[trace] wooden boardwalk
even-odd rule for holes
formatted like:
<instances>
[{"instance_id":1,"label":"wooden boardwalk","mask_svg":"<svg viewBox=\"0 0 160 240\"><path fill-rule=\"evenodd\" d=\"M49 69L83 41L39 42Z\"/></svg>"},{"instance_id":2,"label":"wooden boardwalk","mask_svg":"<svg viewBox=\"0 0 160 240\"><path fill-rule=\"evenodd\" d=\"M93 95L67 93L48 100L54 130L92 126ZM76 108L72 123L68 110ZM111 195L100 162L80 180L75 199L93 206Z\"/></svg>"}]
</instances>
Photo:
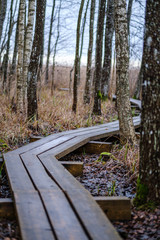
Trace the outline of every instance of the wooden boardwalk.
<instances>
[{"instance_id":1,"label":"wooden boardwalk","mask_svg":"<svg viewBox=\"0 0 160 240\"><path fill-rule=\"evenodd\" d=\"M114 122L92 127L68 131L55 134L49 136L8 153L4 154L4 158L8 177L13 195L15 207L20 228L21 234L23 240L72 240L116 240L121 239L116 231L106 216L102 211L90 194L62 165L58 159L92 140L106 137L115 134L119 133L119 123L116 121ZM135 127L139 127L140 123L140 117L134 117L134 123Z\"/></svg>"}]
</instances>

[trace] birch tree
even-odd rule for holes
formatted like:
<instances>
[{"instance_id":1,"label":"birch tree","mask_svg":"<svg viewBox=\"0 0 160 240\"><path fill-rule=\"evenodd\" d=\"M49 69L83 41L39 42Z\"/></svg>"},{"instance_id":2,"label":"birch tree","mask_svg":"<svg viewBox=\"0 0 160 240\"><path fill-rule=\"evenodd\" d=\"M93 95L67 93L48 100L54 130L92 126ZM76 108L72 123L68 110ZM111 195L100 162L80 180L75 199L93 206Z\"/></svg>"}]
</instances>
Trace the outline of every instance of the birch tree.
<instances>
[{"instance_id":1,"label":"birch tree","mask_svg":"<svg viewBox=\"0 0 160 240\"><path fill-rule=\"evenodd\" d=\"M140 144L140 166L139 175L140 181L138 185L137 194L137 199L139 204L142 204L148 201L159 203L160 195L160 141L160 77L160 64L159 66L160 58L160 29L159 25L160 21L160 0L147 0L146 5L145 25L144 38L144 69L143 74L142 97L142 113L141 120L142 122Z\"/></svg>"},{"instance_id":2,"label":"birch tree","mask_svg":"<svg viewBox=\"0 0 160 240\"><path fill-rule=\"evenodd\" d=\"M80 40L80 28L82 16L83 9L85 0L81 0L81 4L80 6L78 18L77 25L76 42L76 50L75 54L74 69L75 67L74 72L74 78L73 95L73 100L72 111L76 113L77 106L78 92L78 83L79 73L80 75L79 70L79 56Z\"/></svg>"},{"instance_id":3,"label":"birch tree","mask_svg":"<svg viewBox=\"0 0 160 240\"><path fill-rule=\"evenodd\" d=\"M18 45L18 55L17 72L17 109L18 113L23 113L23 66L24 48L24 34L25 30L24 27L25 9L25 0L20 0L19 15L19 25L18 30L19 28Z\"/></svg>"},{"instance_id":4,"label":"birch tree","mask_svg":"<svg viewBox=\"0 0 160 240\"><path fill-rule=\"evenodd\" d=\"M26 28L25 37L25 45L24 54L23 71L23 101L24 109L26 105L27 93L27 77L28 69L30 58L32 48L33 30L34 23L35 9L35 0L31 0L29 1L28 12L28 20Z\"/></svg>"},{"instance_id":5,"label":"birch tree","mask_svg":"<svg viewBox=\"0 0 160 240\"><path fill-rule=\"evenodd\" d=\"M46 64L45 75L45 84L48 84L49 78L49 63L51 51L51 45L52 31L54 19L55 5L55 0L53 2L51 17L50 22L50 27L48 39L48 43L47 56Z\"/></svg>"},{"instance_id":6,"label":"birch tree","mask_svg":"<svg viewBox=\"0 0 160 240\"><path fill-rule=\"evenodd\" d=\"M0 3L0 43L1 41L3 29L3 26L6 14L7 8L7 0L1 0Z\"/></svg>"},{"instance_id":7,"label":"birch tree","mask_svg":"<svg viewBox=\"0 0 160 240\"><path fill-rule=\"evenodd\" d=\"M107 5L106 21L105 38L105 44L104 61L102 73L102 78L101 91L103 98L106 98L108 94L108 87L110 80L111 69L112 55L112 42L114 30L114 0L108 0Z\"/></svg>"},{"instance_id":8,"label":"birch tree","mask_svg":"<svg viewBox=\"0 0 160 240\"><path fill-rule=\"evenodd\" d=\"M30 61L28 69L28 87L27 91L28 107L28 117L29 119L33 119L34 117L38 118L38 114L37 97L37 75L41 50L43 43L43 36L44 32L42 31L43 27L45 14L45 10L46 0L37 0L36 16L36 20L34 37L31 54Z\"/></svg>"},{"instance_id":9,"label":"birch tree","mask_svg":"<svg viewBox=\"0 0 160 240\"><path fill-rule=\"evenodd\" d=\"M84 104L89 104L90 102L91 87L92 77L91 72L92 60L93 44L93 40L94 36L93 32L94 28L94 24L95 8L95 0L91 0L91 4L90 17L89 36L89 44L88 48L87 63L86 80L85 87L84 100L83 98Z\"/></svg>"},{"instance_id":10,"label":"birch tree","mask_svg":"<svg viewBox=\"0 0 160 240\"><path fill-rule=\"evenodd\" d=\"M93 113L99 115L101 115L101 86L102 68L102 58L103 40L104 21L105 16L105 12L106 0L100 0L99 3L99 7L98 18L97 27L96 46L96 51L95 68L95 72L94 76L95 80L94 79L95 84L94 99Z\"/></svg>"},{"instance_id":11,"label":"birch tree","mask_svg":"<svg viewBox=\"0 0 160 240\"><path fill-rule=\"evenodd\" d=\"M127 22L126 5L126 1L124 0L114 0L115 6L115 33L116 55L116 75L117 97L117 106L118 114L120 129L121 136L127 139L132 143L136 143L135 131L134 128L131 109L130 103L129 92L129 50L128 43Z\"/></svg>"}]
</instances>

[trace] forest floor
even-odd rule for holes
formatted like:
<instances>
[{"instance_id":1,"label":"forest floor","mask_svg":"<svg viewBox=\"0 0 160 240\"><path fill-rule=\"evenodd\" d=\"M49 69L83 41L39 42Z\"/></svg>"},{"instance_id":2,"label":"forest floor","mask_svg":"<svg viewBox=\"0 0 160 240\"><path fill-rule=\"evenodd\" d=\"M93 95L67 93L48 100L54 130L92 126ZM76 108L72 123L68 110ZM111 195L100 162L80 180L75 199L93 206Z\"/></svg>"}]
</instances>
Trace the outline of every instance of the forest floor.
<instances>
[{"instance_id":1,"label":"forest floor","mask_svg":"<svg viewBox=\"0 0 160 240\"><path fill-rule=\"evenodd\" d=\"M39 104L39 120L34 122L34 124L30 127L30 122L26 122L25 118L19 119L16 113L16 107L13 103L11 104L2 96L0 96L0 153L15 149L29 142L31 135L47 136L47 135L58 132L81 127L88 127L93 125L100 124L117 120L117 113L114 105L111 101L103 102L102 105L102 116L91 116L91 106L84 107L81 100L79 103L77 115L73 114L71 110L72 106L72 99L68 98L68 93L64 92L55 92L55 96L51 98L47 93L48 92L43 90ZM74 153L65 157L65 160L84 161L84 168L83 175L77 178L87 190L88 189L93 196L110 196L115 195L122 196L126 196L132 199L134 198L136 190L136 183L138 174L139 156L139 146L134 147L127 144L123 146L115 144L111 153L113 157L99 159L99 155L79 154ZM132 219L129 221L117 221L113 223L123 239L144 240L160 240L160 206L151 210L140 210L132 206ZM11 240L21 239L20 237L18 226L16 218L11 220L7 219L0 219L0 239ZM4 169L1 173L0 182L0 198L11 197L7 178Z\"/></svg>"}]
</instances>

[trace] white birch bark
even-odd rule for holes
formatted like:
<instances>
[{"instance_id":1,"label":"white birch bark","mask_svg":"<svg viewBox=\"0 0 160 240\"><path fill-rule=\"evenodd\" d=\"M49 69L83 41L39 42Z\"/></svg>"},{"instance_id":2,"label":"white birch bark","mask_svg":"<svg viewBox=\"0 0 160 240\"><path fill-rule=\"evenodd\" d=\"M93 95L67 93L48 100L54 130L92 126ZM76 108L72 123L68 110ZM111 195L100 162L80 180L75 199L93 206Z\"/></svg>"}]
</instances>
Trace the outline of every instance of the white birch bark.
<instances>
[{"instance_id":1,"label":"white birch bark","mask_svg":"<svg viewBox=\"0 0 160 240\"><path fill-rule=\"evenodd\" d=\"M122 136L127 139L132 143L136 143L135 131L134 128L131 110L129 95L129 55L128 38L127 23L126 4L126 0L115 0L115 29L116 51L116 74L117 96L117 103L118 115L120 127L120 131Z\"/></svg>"},{"instance_id":2,"label":"white birch bark","mask_svg":"<svg viewBox=\"0 0 160 240\"><path fill-rule=\"evenodd\" d=\"M25 0L20 0L19 17L19 29L18 46L18 55L17 72L17 109L18 113L23 113L23 65L24 47L24 27L25 9Z\"/></svg>"},{"instance_id":3,"label":"white birch bark","mask_svg":"<svg viewBox=\"0 0 160 240\"><path fill-rule=\"evenodd\" d=\"M35 0L31 0L29 1L28 16L28 21L26 30L25 39L24 59L23 68L23 104L25 108L27 96L27 81L28 67L29 65L31 52L32 48L33 30L35 14Z\"/></svg>"}]
</instances>

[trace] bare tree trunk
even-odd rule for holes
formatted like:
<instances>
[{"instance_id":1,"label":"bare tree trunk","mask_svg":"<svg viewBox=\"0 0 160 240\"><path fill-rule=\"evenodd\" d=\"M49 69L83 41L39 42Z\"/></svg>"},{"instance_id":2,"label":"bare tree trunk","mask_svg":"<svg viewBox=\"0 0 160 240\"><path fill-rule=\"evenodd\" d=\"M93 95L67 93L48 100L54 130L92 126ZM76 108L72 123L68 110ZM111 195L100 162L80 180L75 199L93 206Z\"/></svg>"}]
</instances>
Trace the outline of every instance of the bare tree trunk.
<instances>
[{"instance_id":1,"label":"bare tree trunk","mask_svg":"<svg viewBox=\"0 0 160 240\"><path fill-rule=\"evenodd\" d=\"M41 87L41 81L43 69L43 65L44 55L44 46L45 40L45 36L43 33L43 42L41 51L39 65L37 77L37 80L40 84ZM44 7L45 9L44 21L43 23L42 32L44 33L45 24L46 10L46 2Z\"/></svg>"},{"instance_id":2,"label":"bare tree trunk","mask_svg":"<svg viewBox=\"0 0 160 240\"><path fill-rule=\"evenodd\" d=\"M134 128L131 110L129 94L129 51L128 42L127 25L126 4L126 0L115 0L115 29L116 51L116 74L117 96L117 105L120 128L120 130L121 136L127 139L132 143L136 143L135 131Z\"/></svg>"},{"instance_id":3,"label":"bare tree trunk","mask_svg":"<svg viewBox=\"0 0 160 240\"><path fill-rule=\"evenodd\" d=\"M95 75L94 73L95 80L95 85L94 100L93 113L99 115L101 115L101 86L102 68L102 58L103 40L104 21L105 15L105 11L106 1L104 0L100 0L99 3L99 7L98 20L97 27L96 46L96 50L95 69Z\"/></svg>"},{"instance_id":4,"label":"bare tree trunk","mask_svg":"<svg viewBox=\"0 0 160 240\"><path fill-rule=\"evenodd\" d=\"M51 96L53 96L54 86L54 80L55 66L55 60L57 49L57 47L59 39L60 31L59 33L60 21L60 15L61 5L62 1L60 0L60 2L58 12L58 16L57 31L57 36L54 48L53 61L52 75L51 88Z\"/></svg>"},{"instance_id":5,"label":"bare tree trunk","mask_svg":"<svg viewBox=\"0 0 160 240\"><path fill-rule=\"evenodd\" d=\"M129 0L128 5L127 18L127 24L128 28L127 26L128 32L128 37L130 34L130 25L132 10L133 0Z\"/></svg>"},{"instance_id":6,"label":"bare tree trunk","mask_svg":"<svg viewBox=\"0 0 160 240\"><path fill-rule=\"evenodd\" d=\"M73 96L73 100L72 111L76 113L77 104L78 94L78 83L79 73L80 75L79 70L79 52L80 36L80 26L82 15L84 4L85 0L81 0L81 3L79 11L78 19L77 23L77 27L76 44L76 50L75 57L74 68L75 66L74 75L74 79Z\"/></svg>"},{"instance_id":7,"label":"bare tree trunk","mask_svg":"<svg viewBox=\"0 0 160 240\"><path fill-rule=\"evenodd\" d=\"M51 51L51 45L52 31L54 19L55 4L55 0L53 2L51 17L50 22L50 28L49 35L48 40L49 38L48 42L48 46L47 57L46 63L45 76L45 84L48 84L49 78L49 63Z\"/></svg>"},{"instance_id":8,"label":"bare tree trunk","mask_svg":"<svg viewBox=\"0 0 160 240\"><path fill-rule=\"evenodd\" d=\"M9 23L8 36L6 50L6 55L4 64L3 77L3 85L2 87L4 92L6 93L7 91L6 86L7 88L7 84L8 68L9 55L10 47L10 42L11 36L13 25L13 6L14 0L11 0L10 9L10 18Z\"/></svg>"},{"instance_id":9,"label":"bare tree trunk","mask_svg":"<svg viewBox=\"0 0 160 240\"><path fill-rule=\"evenodd\" d=\"M159 13L160 9L160 0L147 0L146 7L145 25L144 46L144 59L142 94L142 114L141 119L142 123L140 143L140 167L139 173L140 181L137 190L137 196L138 204L141 205L149 201L152 201L152 203L159 203L160 197L160 64L159 66L160 58L160 46L159 29L160 17Z\"/></svg>"},{"instance_id":10,"label":"bare tree trunk","mask_svg":"<svg viewBox=\"0 0 160 240\"><path fill-rule=\"evenodd\" d=\"M86 79L85 90L84 97L83 102L84 100L84 104L88 104L90 103L91 93L91 83L92 79L91 72L92 59L93 45L93 37L94 23L95 7L95 0L91 0L91 4L90 17L90 21L89 34L89 38L88 55L87 64Z\"/></svg>"},{"instance_id":11,"label":"bare tree trunk","mask_svg":"<svg viewBox=\"0 0 160 240\"><path fill-rule=\"evenodd\" d=\"M18 55L17 72L17 109L18 113L23 113L23 66L24 48L24 34L25 30L24 27L25 9L25 0L20 0L19 15L19 28L18 26L19 31L18 44Z\"/></svg>"},{"instance_id":12,"label":"bare tree trunk","mask_svg":"<svg viewBox=\"0 0 160 240\"><path fill-rule=\"evenodd\" d=\"M3 30L3 26L6 14L7 8L7 0L1 0L0 15L0 42L1 44L1 39Z\"/></svg>"},{"instance_id":13,"label":"bare tree trunk","mask_svg":"<svg viewBox=\"0 0 160 240\"><path fill-rule=\"evenodd\" d=\"M35 0L31 0L29 1L28 12L28 20L26 28L25 37L25 47L24 54L23 71L23 101L24 109L26 109L27 91L27 79L28 69L30 58L32 48L33 30L34 23L35 9Z\"/></svg>"},{"instance_id":14,"label":"bare tree trunk","mask_svg":"<svg viewBox=\"0 0 160 240\"><path fill-rule=\"evenodd\" d=\"M12 62L9 74L8 87L8 97L10 98L11 85L14 79L14 77L16 70L16 63L18 50L18 46L19 30L19 12L20 12L18 9L18 15L17 20L16 31L14 45L14 50L13 55Z\"/></svg>"},{"instance_id":15,"label":"bare tree trunk","mask_svg":"<svg viewBox=\"0 0 160 240\"><path fill-rule=\"evenodd\" d=\"M28 88L27 92L28 106L28 119L33 119L35 116L37 120L38 119L38 115L37 96L37 75L41 50L43 42L43 36L44 32L42 31L44 22L45 12L45 8L46 0L37 0L36 19L35 31L33 44L32 46L32 50L30 59L30 63L28 69Z\"/></svg>"},{"instance_id":16,"label":"bare tree trunk","mask_svg":"<svg viewBox=\"0 0 160 240\"><path fill-rule=\"evenodd\" d=\"M107 9L106 23L105 38L105 46L104 61L102 75L102 81L101 92L104 99L107 97L108 93L108 87L110 79L111 71L112 53L112 42L114 30L114 0L108 0Z\"/></svg>"}]
</instances>

